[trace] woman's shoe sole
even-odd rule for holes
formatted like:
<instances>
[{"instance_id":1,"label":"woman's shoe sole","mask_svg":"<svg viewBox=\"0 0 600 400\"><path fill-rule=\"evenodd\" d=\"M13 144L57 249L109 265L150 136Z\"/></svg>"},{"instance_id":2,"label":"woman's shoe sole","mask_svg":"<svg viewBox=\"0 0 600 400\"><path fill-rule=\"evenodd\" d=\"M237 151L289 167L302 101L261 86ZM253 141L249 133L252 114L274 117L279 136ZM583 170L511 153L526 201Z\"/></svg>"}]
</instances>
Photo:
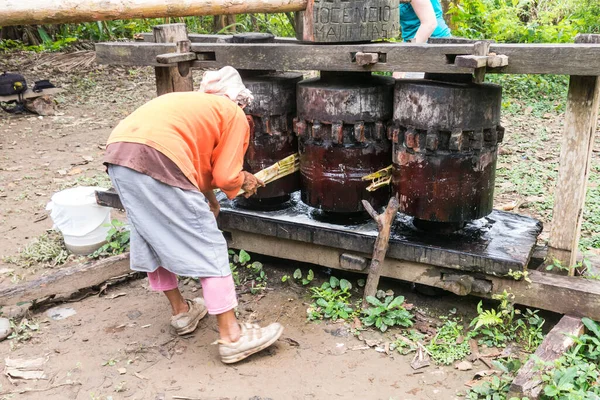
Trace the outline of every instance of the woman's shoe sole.
<instances>
[{"instance_id":1,"label":"woman's shoe sole","mask_svg":"<svg viewBox=\"0 0 600 400\"><path fill-rule=\"evenodd\" d=\"M234 355L226 357L221 357L221 361L226 364L230 364L238 362L243 360L251 355L261 351L265 349L270 346L277 341L282 334L284 330L283 325L276 335L272 339L265 343L255 348L247 350L244 352Z\"/></svg>"}]
</instances>

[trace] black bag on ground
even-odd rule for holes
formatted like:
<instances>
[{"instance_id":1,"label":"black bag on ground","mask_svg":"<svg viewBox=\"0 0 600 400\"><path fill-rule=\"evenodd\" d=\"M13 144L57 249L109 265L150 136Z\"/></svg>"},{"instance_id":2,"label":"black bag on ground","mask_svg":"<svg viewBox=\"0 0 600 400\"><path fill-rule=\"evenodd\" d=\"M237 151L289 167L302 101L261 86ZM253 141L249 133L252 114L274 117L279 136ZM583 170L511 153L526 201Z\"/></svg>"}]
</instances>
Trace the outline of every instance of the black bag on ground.
<instances>
[{"instance_id":1,"label":"black bag on ground","mask_svg":"<svg viewBox=\"0 0 600 400\"><path fill-rule=\"evenodd\" d=\"M17 94L21 94L27 90L27 84L23 75L18 74L14 73L8 73L4 72L0 77L0 96L8 96Z\"/></svg>"}]
</instances>

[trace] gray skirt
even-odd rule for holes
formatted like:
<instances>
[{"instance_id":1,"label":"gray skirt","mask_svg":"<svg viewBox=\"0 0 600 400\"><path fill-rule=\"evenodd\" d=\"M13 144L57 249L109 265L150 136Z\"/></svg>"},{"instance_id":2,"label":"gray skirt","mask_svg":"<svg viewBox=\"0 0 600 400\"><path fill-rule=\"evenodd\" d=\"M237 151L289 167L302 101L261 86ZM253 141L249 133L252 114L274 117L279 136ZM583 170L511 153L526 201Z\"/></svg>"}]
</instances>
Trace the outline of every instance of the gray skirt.
<instances>
[{"instance_id":1,"label":"gray skirt","mask_svg":"<svg viewBox=\"0 0 600 400\"><path fill-rule=\"evenodd\" d=\"M121 166L109 164L108 170L112 182L126 210L131 227L130 245L130 261L132 270L144 272L153 272L160 266L180 276L195 277L218 277L230 275L230 271L226 241L217 226L216 220L203 194L197 191L189 191L167 185L137 171Z\"/></svg>"}]
</instances>

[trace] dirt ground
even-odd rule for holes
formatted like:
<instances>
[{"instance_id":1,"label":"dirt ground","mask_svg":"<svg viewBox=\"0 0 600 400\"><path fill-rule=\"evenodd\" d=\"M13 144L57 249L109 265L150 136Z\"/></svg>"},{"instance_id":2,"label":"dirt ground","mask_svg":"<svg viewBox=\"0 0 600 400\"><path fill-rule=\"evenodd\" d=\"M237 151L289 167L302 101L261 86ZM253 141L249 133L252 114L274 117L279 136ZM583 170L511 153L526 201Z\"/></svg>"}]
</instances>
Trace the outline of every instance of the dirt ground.
<instances>
[{"instance_id":1,"label":"dirt ground","mask_svg":"<svg viewBox=\"0 0 600 400\"><path fill-rule=\"evenodd\" d=\"M40 310L32 317L41 327L28 342L0 341L0 355L11 358L47 357L45 368L48 380L35 383L31 381L10 383L4 375L0 377L0 399L264 399L313 399L338 398L383 399L455 399L466 390L464 383L485 366L476 364L474 371L460 372L450 367L431 367L415 372L409 365L412 356L389 355L367 348L342 325L306 323L307 292L280 283L278 276L265 296L242 295L240 309L241 319L267 323L276 319L287 327L283 337L274 347L235 366L225 366L218 361L217 347L210 344L217 338L214 318L207 318L193 335L177 338L168 326L169 311L166 302L160 295L147 290L145 280L136 280L111 288L103 297L93 296L81 301L62 305L74 309L77 314L62 320L54 320ZM0 55L0 70L23 72L29 81L48 79L66 91L56 97L58 104L56 116L17 115L0 114L0 256L13 256L33 238L51 228L52 223L44 209L52 194L62 189L79 184L101 184L107 182L101 161L107 136L119 120L155 95L153 69L147 68L95 67L81 71L66 72L34 67L38 54ZM514 192L515 181L501 170L525 155L542 125L547 134L547 140L539 143L550 162L556 162L561 123L560 115L524 118L507 115L502 123L508 128L505 142L516 144L504 146L499 165L497 206L548 219L548 208L527 206L548 202L535 194L524 196ZM430 308L430 315L447 315L451 307L466 315L473 312L475 300L448 295L436 299L415 295L409 286L394 284L395 293L405 295L420 308ZM43 268L23 268L0 262L0 287L52 272ZM23 388L50 389L45 391L3 395ZM191 297L202 293L193 284L183 287ZM280 264L269 273L280 276L286 265ZM51 387L70 382L74 385ZM547 223L542 237L547 237Z\"/></svg>"}]
</instances>

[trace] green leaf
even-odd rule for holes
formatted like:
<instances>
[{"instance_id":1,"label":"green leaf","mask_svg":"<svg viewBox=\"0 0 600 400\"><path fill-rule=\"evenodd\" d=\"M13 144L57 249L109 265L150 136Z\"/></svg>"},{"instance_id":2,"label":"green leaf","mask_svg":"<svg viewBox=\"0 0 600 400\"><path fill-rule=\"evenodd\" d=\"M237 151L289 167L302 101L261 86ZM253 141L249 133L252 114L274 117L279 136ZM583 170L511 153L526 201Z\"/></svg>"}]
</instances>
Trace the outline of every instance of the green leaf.
<instances>
[{"instance_id":1,"label":"green leaf","mask_svg":"<svg viewBox=\"0 0 600 400\"><path fill-rule=\"evenodd\" d=\"M347 280L346 279L342 279L338 282L340 283L340 288L343 290L350 290L352 287L351 283Z\"/></svg>"},{"instance_id":2,"label":"green leaf","mask_svg":"<svg viewBox=\"0 0 600 400\"><path fill-rule=\"evenodd\" d=\"M240 264L244 265L244 264L248 263L251 259L250 255L244 250L242 248L239 253L239 260Z\"/></svg>"},{"instance_id":3,"label":"green leaf","mask_svg":"<svg viewBox=\"0 0 600 400\"><path fill-rule=\"evenodd\" d=\"M404 302L404 297L402 296L397 296L387 307L387 309L390 310L396 308L402 307L402 306Z\"/></svg>"},{"instance_id":4,"label":"green leaf","mask_svg":"<svg viewBox=\"0 0 600 400\"><path fill-rule=\"evenodd\" d=\"M314 279L314 273L312 269L309 269L309 271L306 279L310 282L311 281Z\"/></svg>"},{"instance_id":5,"label":"green leaf","mask_svg":"<svg viewBox=\"0 0 600 400\"><path fill-rule=\"evenodd\" d=\"M329 282L331 288L336 288L338 287L340 283L339 279L333 276L331 276Z\"/></svg>"},{"instance_id":6,"label":"green leaf","mask_svg":"<svg viewBox=\"0 0 600 400\"><path fill-rule=\"evenodd\" d=\"M295 270L293 274L294 279L298 280L302 278L302 273L301 268L300 270L299 268Z\"/></svg>"},{"instance_id":7,"label":"green leaf","mask_svg":"<svg viewBox=\"0 0 600 400\"><path fill-rule=\"evenodd\" d=\"M358 287L364 287L366 283L367 282L363 279L358 279L357 282Z\"/></svg>"},{"instance_id":8,"label":"green leaf","mask_svg":"<svg viewBox=\"0 0 600 400\"><path fill-rule=\"evenodd\" d=\"M316 304L320 306L325 308L329 307L329 303L324 299L323 298L319 298L318 300L317 298Z\"/></svg>"},{"instance_id":9,"label":"green leaf","mask_svg":"<svg viewBox=\"0 0 600 400\"><path fill-rule=\"evenodd\" d=\"M383 306L383 303L373 296L367 296L366 299L368 303L374 306L378 307Z\"/></svg>"},{"instance_id":10,"label":"green leaf","mask_svg":"<svg viewBox=\"0 0 600 400\"><path fill-rule=\"evenodd\" d=\"M289 277L288 275L284 275L281 279L282 282L286 282L289 278Z\"/></svg>"},{"instance_id":11,"label":"green leaf","mask_svg":"<svg viewBox=\"0 0 600 400\"><path fill-rule=\"evenodd\" d=\"M586 318L582 318L582 322L587 329L591 332L594 333L595 336L600 339L600 325L594 321L589 318L585 317Z\"/></svg>"}]
</instances>

